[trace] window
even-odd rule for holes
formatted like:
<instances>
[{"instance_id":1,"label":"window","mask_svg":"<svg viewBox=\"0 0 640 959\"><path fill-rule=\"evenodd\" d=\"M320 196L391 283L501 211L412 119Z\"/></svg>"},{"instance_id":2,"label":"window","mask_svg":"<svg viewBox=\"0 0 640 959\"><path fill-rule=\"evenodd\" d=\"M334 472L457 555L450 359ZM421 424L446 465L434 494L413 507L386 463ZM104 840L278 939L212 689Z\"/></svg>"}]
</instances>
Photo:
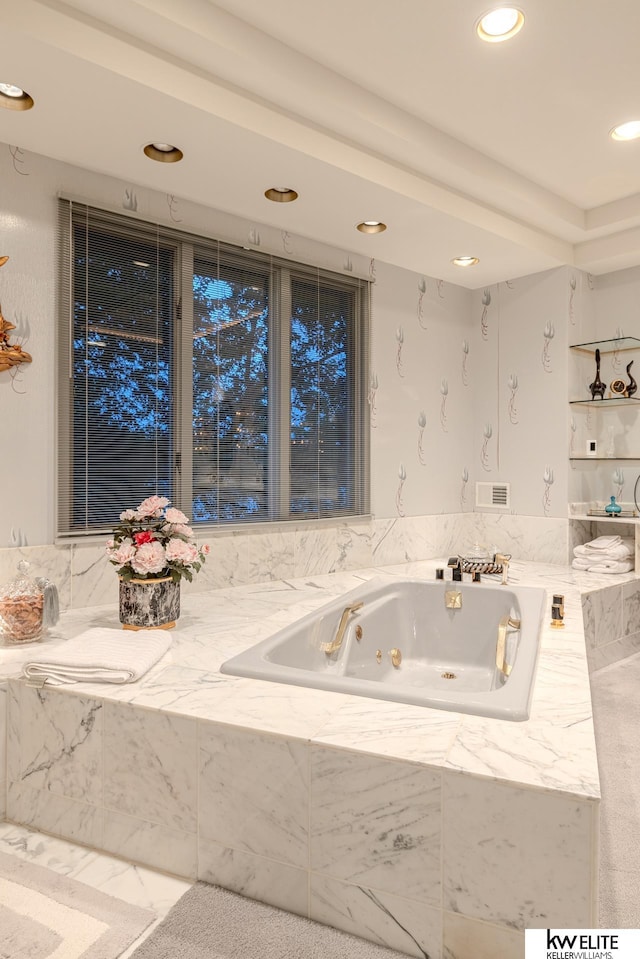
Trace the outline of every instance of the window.
<instances>
[{"instance_id":1,"label":"window","mask_svg":"<svg viewBox=\"0 0 640 959\"><path fill-rule=\"evenodd\" d=\"M71 201L60 201L62 303L59 358L58 533L63 536L108 530L123 509L134 506L152 492L166 496L200 524L226 524L356 515L368 512L368 458L366 390L369 286L367 282L98 210Z\"/></svg>"}]
</instances>

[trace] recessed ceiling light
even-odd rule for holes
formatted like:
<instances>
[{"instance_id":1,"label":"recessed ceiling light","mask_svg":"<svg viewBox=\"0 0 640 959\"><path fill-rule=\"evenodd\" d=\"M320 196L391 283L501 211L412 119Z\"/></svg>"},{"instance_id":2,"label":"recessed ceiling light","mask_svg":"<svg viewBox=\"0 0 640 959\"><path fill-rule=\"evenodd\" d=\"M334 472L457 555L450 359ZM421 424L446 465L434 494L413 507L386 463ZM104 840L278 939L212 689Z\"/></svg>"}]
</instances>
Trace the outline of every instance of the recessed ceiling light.
<instances>
[{"instance_id":1,"label":"recessed ceiling light","mask_svg":"<svg viewBox=\"0 0 640 959\"><path fill-rule=\"evenodd\" d=\"M178 148L169 143L161 142L153 142L144 146L143 151L147 157L159 162L172 163L180 161L183 157L183 152Z\"/></svg>"},{"instance_id":2,"label":"recessed ceiling light","mask_svg":"<svg viewBox=\"0 0 640 959\"><path fill-rule=\"evenodd\" d=\"M640 137L640 120L632 120L617 126L610 131L611 138L615 140L623 141L636 139Z\"/></svg>"},{"instance_id":3,"label":"recessed ceiling light","mask_svg":"<svg viewBox=\"0 0 640 959\"><path fill-rule=\"evenodd\" d=\"M524 23L524 14L516 7L503 6L489 11L476 22L476 32L481 39L487 42L501 42L514 36L522 27Z\"/></svg>"},{"instance_id":4,"label":"recessed ceiling light","mask_svg":"<svg viewBox=\"0 0 640 959\"><path fill-rule=\"evenodd\" d=\"M462 256L454 258L451 261L454 265L464 267L469 266L473 266L479 263L479 258L472 256Z\"/></svg>"},{"instance_id":5,"label":"recessed ceiling light","mask_svg":"<svg viewBox=\"0 0 640 959\"><path fill-rule=\"evenodd\" d=\"M361 232L367 234L375 234L383 232L387 229L386 224L380 221L368 220L369 221L364 221L358 224L356 228Z\"/></svg>"},{"instance_id":6,"label":"recessed ceiling light","mask_svg":"<svg viewBox=\"0 0 640 959\"><path fill-rule=\"evenodd\" d=\"M288 187L272 187L265 191L265 197L274 202L279 202L283 203L295 201L298 197L298 193L294 190Z\"/></svg>"},{"instance_id":7,"label":"recessed ceiling light","mask_svg":"<svg viewBox=\"0 0 640 959\"><path fill-rule=\"evenodd\" d=\"M30 109L35 105L32 97L28 94L22 88L10 83L0 82L0 106L9 109L21 111Z\"/></svg>"},{"instance_id":8,"label":"recessed ceiling light","mask_svg":"<svg viewBox=\"0 0 640 959\"><path fill-rule=\"evenodd\" d=\"M134 266L135 265L144 268L146 268L150 266L150 262L138 261L132 261Z\"/></svg>"}]
</instances>

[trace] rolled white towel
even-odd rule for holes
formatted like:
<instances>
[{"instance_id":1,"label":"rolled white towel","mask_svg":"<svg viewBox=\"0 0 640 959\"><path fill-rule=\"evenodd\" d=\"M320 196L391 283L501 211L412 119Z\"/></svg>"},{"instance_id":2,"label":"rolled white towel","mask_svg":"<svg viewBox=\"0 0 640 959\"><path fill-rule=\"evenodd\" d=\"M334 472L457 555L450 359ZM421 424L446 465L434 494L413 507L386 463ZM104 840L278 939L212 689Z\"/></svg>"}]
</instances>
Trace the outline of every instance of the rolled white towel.
<instances>
[{"instance_id":1,"label":"rolled white towel","mask_svg":"<svg viewBox=\"0 0 640 959\"><path fill-rule=\"evenodd\" d=\"M166 630L141 630L136 632L96 627L88 630L50 652L43 648L43 658L25 663L21 676L35 685L49 684L54 685L87 682L102 682L122 684L137 681L164 655L171 645L171 637Z\"/></svg>"}]
</instances>

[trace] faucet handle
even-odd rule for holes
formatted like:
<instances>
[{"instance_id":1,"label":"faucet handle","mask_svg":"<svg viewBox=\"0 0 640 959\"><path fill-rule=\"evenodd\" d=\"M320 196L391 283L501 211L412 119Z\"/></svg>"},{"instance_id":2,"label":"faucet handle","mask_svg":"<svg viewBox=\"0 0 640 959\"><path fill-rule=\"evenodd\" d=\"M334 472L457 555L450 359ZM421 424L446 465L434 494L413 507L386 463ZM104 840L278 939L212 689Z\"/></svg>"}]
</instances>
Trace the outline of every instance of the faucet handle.
<instances>
[{"instance_id":1,"label":"faucet handle","mask_svg":"<svg viewBox=\"0 0 640 959\"><path fill-rule=\"evenodd\" d=\"M511 554L495 553L494 560L495 564L502 567L502 579L501 584L506 586L507 582L508 568L511 557Z\"/></svg>"}]
</instances>

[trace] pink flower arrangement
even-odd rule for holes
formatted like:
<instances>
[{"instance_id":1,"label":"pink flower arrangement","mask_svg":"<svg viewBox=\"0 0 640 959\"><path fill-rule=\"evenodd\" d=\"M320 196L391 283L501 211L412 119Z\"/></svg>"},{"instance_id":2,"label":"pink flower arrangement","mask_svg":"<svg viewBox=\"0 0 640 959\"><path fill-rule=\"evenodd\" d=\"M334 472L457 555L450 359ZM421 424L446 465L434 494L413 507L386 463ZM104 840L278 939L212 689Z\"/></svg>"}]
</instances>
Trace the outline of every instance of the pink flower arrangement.
<instances>
[{"instance_id":1,"label":"pink flower arrangement","mask_svg":"<svg viewBox=\"0 0 640 959\"><path fill-rule=\"evenodd\" d=\"M106 544L107 556L116 569L120 578L126 581L133 579L152 580L170 577L177 583L184 576L189 582L201 568L209 552L209 545L198 546L187 516L180 510L169 506L168 498L154 495L147 498L135 509L126 509L120 515L120 523L114 528L113 536Z\"/></svg>"}]
</instances>

